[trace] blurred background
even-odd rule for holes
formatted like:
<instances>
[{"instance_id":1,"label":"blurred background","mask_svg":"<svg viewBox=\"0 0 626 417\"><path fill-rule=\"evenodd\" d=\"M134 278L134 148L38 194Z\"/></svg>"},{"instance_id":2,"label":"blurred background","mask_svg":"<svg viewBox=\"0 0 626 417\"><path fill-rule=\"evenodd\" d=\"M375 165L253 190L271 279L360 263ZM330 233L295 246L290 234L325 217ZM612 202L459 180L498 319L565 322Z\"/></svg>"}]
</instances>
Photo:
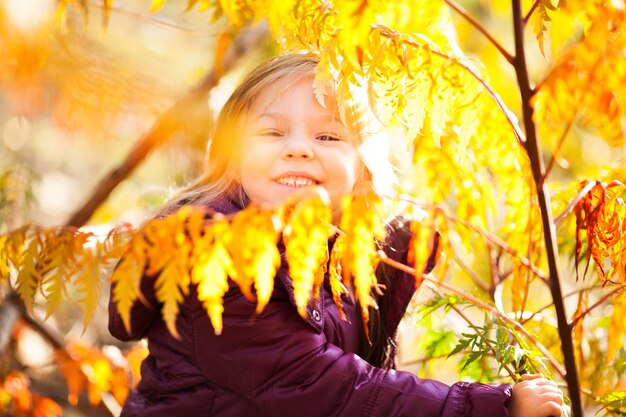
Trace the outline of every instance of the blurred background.
<instances>
[{"instance_id":1,"label":"blurred background","mask_svg":"<svg viewBox=\"0 0 626 417\"><path fill-rule=\"evenodd\" d=\"M252 66L279 50L259 22L261 35L226 73L218 75L216 85L205 95L207 83L215 78L216 65L237 35L224 19L202 9L202 2L188 10L188 0L170 0L153 13L156 2L137 0L114 1L106 9L103 1L39 0L0 0L0 235L25 225L58 226L70 223L107 178L114 177L141 143L152 143L147 154L140 159L90 216L83 229L103 239L111 228L127 222L136 226L149 219L171 195L201 172L212 120L238 80ZM84 392L76 399L77 407L68 404L68 390L56 367L51 343L27 326L16 327L15 341L3 350L0 359L0 374L17 367L29 375L32 390L42 392L67 408L64 415L116 415L116 400L103 395L101 404L92 409ZM58 311L44 322L47 331L65 341L76 340L81 346L96 347L97 351L81 351L87 358L105 354L109 363L118 363L128 377L138 363L136 345L116 343L106 331L107 270L103 270L100 306L91 325L84 330L80 309L68 302L61 305ZM415 312L402 323L400 367L450 382L458 379L458 360L448 361L444 367L430 368L422 361L425 331L441 336L440 351L427 352L432 356L443 355L455 345L455 339L439 330L462 328L456 319L431 317L429 322ZM585 177L623 159L623 147L613 146L591 133L574 128L557 159L551 180L565 182ZM490 83L518 118L520 100L512 66L467 21L452 13L461 47L488 74ZM468 0L461 4L511 51L513 47L510 1ZM533 41L528 55L532 79L537 83L551 66L552 48L565 48L568 40L562 39L543 55ZM185 114L184 123L165 129L172 108ZM45 307L35 307L35 317L46 317ZM557 338L545 343L559 345ZM90 364L97 374L97 361ZM536 302L550 303L548 298ZM573 276L573 265L567 272Z\"/></svg>"}]
</instances>

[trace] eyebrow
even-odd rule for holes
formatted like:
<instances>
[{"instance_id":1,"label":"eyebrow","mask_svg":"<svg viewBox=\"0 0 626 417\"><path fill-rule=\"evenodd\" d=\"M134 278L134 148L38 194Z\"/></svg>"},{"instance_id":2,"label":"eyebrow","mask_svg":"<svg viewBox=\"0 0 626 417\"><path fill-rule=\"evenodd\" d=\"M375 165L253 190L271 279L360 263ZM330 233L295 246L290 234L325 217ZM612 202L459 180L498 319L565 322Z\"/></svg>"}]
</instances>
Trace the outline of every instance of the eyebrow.
<instances>
[{"instance_id":1,"label":"eyebrow","mask_svg":"<svg viewBox=\"0 0 626 417\"><path fill-rule=\"evenodd\" d=\"M313 116L313 120L317 122L336 122L343 126L344 125L341 121L340 118L333 114L325 115L327 114L321 115L317 116ZM265 112L261 114L256 118L258 120L264 118L264 117L276 119L282 119L289 118L284 113L276 112Z\"/></svg>"}]
</instances>

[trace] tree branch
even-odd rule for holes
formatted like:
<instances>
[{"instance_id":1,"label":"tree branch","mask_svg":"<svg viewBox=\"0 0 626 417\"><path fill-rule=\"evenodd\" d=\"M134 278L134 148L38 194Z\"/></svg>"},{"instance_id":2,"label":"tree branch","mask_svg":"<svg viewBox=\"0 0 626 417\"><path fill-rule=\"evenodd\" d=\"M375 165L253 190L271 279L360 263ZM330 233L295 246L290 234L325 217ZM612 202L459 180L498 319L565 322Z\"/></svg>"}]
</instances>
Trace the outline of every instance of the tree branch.
<instances>
[{"instance_id":1,"label":"tree branch","mask_svg":"<svg viewBox=\"0 0 626 417\"><path fill-rule=\"evenodd\" d=\"M111 171L103 178L83 206L76 211L66 223L70 226L81 227L86 223L100 205L104 202L119 183L126 179L137 166L146 158L149 153L164 143L180 128L188 121L190 111L198 107L206 100L206 96L217 83L223 73L230 71L239 61L241 57L258 45L265 38L267 31L266 25L260 24L256 27L238 36L225 53L222 63L216 62L214 69L207 74L200 84L179 100L159 118L149 131L139 140L120 165Z\"/></svg>"},{"instance_id":2,"label":"tree branch","mask_svg":"<svg viewBox=\"0 0 626 417\"><path fill-rule=\"evenodd\" d=\"M521 8L521 0L512 0L515 47L515 67L522 103L523 118L526 136L526 151L530 160L533 176L537 190L537 196L542 219L543 231L550 275L549 284L557 318L558 329L565 366L567 372L566 379L574 417L584 417L580 392L580 386L573 345L572 335L567 320L560 283L560 276L558 264L558 252L555 227L552 216L549 191L543 182L544 173L541 149L537 136L537 130L533 120L533 109L530 102L532 97L533 91L530 85L525 55L524 32L525 23Z\"/></svg>"},{"instance_id":3,"label":"tree branch","mask_svg":"<svg viewBox=\"0 0 626 417\"><path fill-rule=\"evenodd\" d=\"M6 347L9 342L12 330L15 323L20 317L19 302L20 302L19 297L16 299L17 294L12 291L9 295L5 296L0 305L0 353L4 352Z\"/></svg>"},{"instance_id":4,"label":"tree branch","mask_svg":"<svg viewBox=\"0 0 626 417\"><path fill-rule=\"evenodd\" d=\"M36 319L29 314L18 294L11 288L9 294L5 297L4 302L0 307L4 308L7 304L11 305L18 315L16 319L18 318L24 321L27 325L44 339L54 350L62 352L69 357L71 356L66 347L63 337L54 330L41 321ZM100 402L100 406L110 417L115 417L119 416L121 408L112 395L105 393L102 398L104 400ZM4 321L0 321L3 325Z\"/></svg>"},{"instance_id":5,"label":"tree branch","mask_svg":"<svg viewBox=\"0 0 626 417\"><path fill-rule=\"evenodd\" d=\"M482 34L492 43L509 63L509 64L513 65L514 61L514 57L487 31L483 26L470 16L468 12L464 8L458 4L453 0L444 0L446 4L447 4L451 7L456 11Z\"/></svg>"}]
</instances>

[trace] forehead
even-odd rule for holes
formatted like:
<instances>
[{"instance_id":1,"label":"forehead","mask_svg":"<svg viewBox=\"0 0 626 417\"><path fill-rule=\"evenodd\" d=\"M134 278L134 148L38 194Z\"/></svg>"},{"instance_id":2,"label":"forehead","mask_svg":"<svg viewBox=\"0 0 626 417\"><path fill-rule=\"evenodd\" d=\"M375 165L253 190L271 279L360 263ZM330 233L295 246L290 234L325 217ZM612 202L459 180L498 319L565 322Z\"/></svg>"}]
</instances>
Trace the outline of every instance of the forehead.
<instances>
[{"instance_id":1,"label":"forehead","mask_svg":"<svg viewBox=\"0 0 626 417\"><path fill-rule=\"evenodd\" d=\"M322 106L314 94L313 84L313 78L308 76L282 82L278 81L269 86L256 97L251 107L250 112L253 117L258 117L265 114L286 113L317 118L322 118L340 121L339 113L333 96L325 95Z\"/></svg>"}]
</instances>

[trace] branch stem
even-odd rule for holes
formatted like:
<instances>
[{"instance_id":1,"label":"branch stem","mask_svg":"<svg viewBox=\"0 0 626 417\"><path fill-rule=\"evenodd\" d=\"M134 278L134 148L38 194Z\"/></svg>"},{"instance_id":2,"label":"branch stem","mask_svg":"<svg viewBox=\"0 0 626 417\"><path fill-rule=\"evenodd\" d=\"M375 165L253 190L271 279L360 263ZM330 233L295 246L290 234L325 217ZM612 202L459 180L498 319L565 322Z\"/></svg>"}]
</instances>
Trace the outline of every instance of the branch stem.
<instances>
[{"instance_id":1,"label":"branch stem","mask_svg":"<svg viewBox=\"0 0 626 417\"><path fill-rule=\"evenodd\" d=\"M599 299L598 301L574 318L570 324L570 329L573 329L580 320L581 320L588 314L596 308L604 303L608 299L622 290L626 289L626 285L622 285L617 287Z\"/></svg>"},{"instance_id":2,"label":"branch stem","mask_svg":"<svg viewBox=\"0 0 626 417\"><path fill-rule=\"evenodd\" d=\"M524 24L527 24L530 19L530 18L541 2L541 0L535 0L533 4L524 18Z\"/></svg>"},{"instance_id":3,"label":"branch stem","mask_svg":"<svg viewBox=\"0 0 626 417\"><path fill-rule=\"evenodd\" d=\"M557 143L555 148L552 153L551 158L545 170L543 179L542 184L546 181L552 170L556 162L557 154L560 150L565 139L571 128L573 124L573 121L570 121L565 128Z\"/></svg>"},{"instance_id":4,"label":"branch stem","mask_svg":"<svg viewBox=\"0 0 626 417\"><path fill-rule=\"evenodd\" d=\"M509 63L509 64L513 65L514 61L514 57L487 31L485 27L484 27L473 18L463 7L458 4L453 0L444 0L446 4L447 4L457 12L475 28L489 40Z\"/></svg>"},{"instance_id":5,"label":"branch stem","mask_svg":"<svg viewBox=\"0 0 626 417\"><path fill-rule=\"evenodd\" d=\"M552 216L549 190L543 182L545 176L541 149L537 134L537 130L533 120L533 110L531 103L533 91L530 84L525 54L524 33L525 22L522 13L521 0L512 0L514 38L515 42L515 67L522 104L523 119L526 136L526 151L530 160L531 168L537 191L537 197L541 214L543 230L549 273L549 285L557 318L558 330L566 372L565 377L571 402L573 417L584 417L580 392L580 386L575 358L572 336L568 322L562 295L558 262L559 257L556 239L556 231Z\"/></svg>"}]
</instances>

